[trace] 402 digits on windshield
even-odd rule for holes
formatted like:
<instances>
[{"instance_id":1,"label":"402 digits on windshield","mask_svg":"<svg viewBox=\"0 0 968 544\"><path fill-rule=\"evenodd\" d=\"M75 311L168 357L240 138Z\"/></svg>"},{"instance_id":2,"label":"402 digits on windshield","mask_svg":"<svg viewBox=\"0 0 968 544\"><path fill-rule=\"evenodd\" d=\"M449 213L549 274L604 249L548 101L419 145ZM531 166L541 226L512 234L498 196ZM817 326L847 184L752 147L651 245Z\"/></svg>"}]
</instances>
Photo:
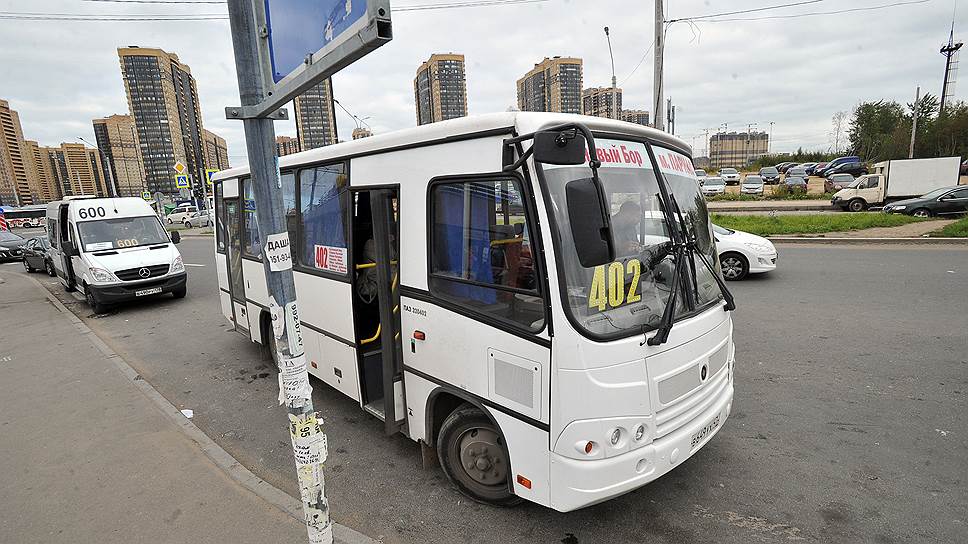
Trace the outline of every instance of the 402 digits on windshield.
<instances>
[{"instance_id":1,"label":"402 digits on windshield","mask_svg":"<svg viewBox=\"0 0 968 544\"><path fill-rule=\"evenodd\" d=\"M614 308L627 304L638 302L642 299L638 289L641 273L641 262L637 259L630 259L626 263L614 262L604 265L597 266L594 270L588 298L588 307L604 311L607 306ZM626 281L630 275L630 281Z\"/></svg>"}]
</instances>

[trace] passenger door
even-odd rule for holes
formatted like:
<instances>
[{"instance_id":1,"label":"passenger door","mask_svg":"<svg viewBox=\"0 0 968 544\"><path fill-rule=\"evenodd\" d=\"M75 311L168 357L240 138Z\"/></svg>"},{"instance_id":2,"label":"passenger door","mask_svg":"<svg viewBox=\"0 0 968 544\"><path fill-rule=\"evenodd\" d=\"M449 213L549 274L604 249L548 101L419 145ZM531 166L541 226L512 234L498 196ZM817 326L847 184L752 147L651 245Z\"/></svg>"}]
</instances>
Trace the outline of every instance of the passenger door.
<instances>
[{"instance_id":1,"label":"passenger door","mask_svg":"<svg viewBox=\"0 0 968 544\"><path fill-rule=\"evenodd\" d=\"M227 268L229 279L229 289L231 297L235 328L247 333L250 327L246 307L245 287L242 272L242 246L239 201L239 197L223 198L224 222L227 240L226 249Z\"/></svg>"},{"instance_id":2,"label":"passenger door","mask_svg":"<svg viewBox=\"0 0 968 544\"><path fill-rule=\"evenodd\" d=\"M964 188L958 189L947 194L939 199L937 214L941 215L947 215L968 213L968 187Z\"/></svg>"}]
</instances>

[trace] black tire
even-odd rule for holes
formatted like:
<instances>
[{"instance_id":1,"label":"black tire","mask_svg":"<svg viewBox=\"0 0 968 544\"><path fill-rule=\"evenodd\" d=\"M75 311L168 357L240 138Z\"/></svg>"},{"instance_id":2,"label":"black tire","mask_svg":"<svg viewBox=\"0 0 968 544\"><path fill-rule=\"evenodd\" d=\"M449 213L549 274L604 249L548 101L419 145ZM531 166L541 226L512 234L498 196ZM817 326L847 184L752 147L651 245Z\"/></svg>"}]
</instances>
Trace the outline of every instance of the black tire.
<instances>
[{"instance_id":1,"label":"black tire","mask_svg":"<svg viewBox=\"0 0 968 544\"><path fill-rule=\"evenodd\" d=\"M925 208L917 208L911 212L911 215L915 217L928 218L933 215L929 209Z\"/></svg>"},{"instance_id":2,"label":"black tire","mask_svg":"<svg viewBox=\"0 0 968 544\"><path fill-rule=\"evenodd\" d=\"M169 225L173 225L173 222L171 218L167 218L167 222Z\"/></svg>"},{"instance_id":3,"label":"black tire","mask_svg":"<svg viewBox=\"0 0 968 544\"><path fill-rule=\"evenodd\" d=\"M750 264L745 256L739 253L733 252L727 252L720 255L719 259L721 266L721 271L725 280L730 281L738 281L744 279L749 273Z\"/></svg>"},{"instance_id":4,"label":"black tire","mask_svg":"<svg viewBox=\"0 0 968 544\"><path fill-rule=\"evenodd\" d=\"M45 269L47 273L50 277L56 277L56 271L54 267L52 262L48 261L45 261Z\"/></svg>"},{"instance_id":5,"label":"black tire","mask_svg":"<svg viewBox=\"0 0 968 544\"><path fill-rule=\"evenodd\" d=\"M190 221L185 221L184 224L185 228L189 229L192 228Z\"/></svg>"},{"instance_id":6,"label":"black tire","mask_svg":"<svg viewBox=\"0 0 968 544\"><path fill-rule=\"evenodd\" d=\"M470 405L463 405L450 414L441 426L437 442L437 451L440 464L447 478L464 494L477 502L498 506L512 506L523 501L511 492L509 481L511 474L510 465L500 432L485 414Z\"/></svg>"},{"instance_id":7,"label":"black tire","mask_svg":"<svg viewBox=\"0 0 968 544\"><path fill-rule=\"evenodd\" d=\"M172 294L175 299L181 299L185 297L187 293L187 286L183 286L172 290Z\"/></svg>"},{"instance_id":8,"label":"black tire","mask_svg":"<svg viewBox=\"0 0 968 544\"><path fill-rule=\"evenodd\" d=\"M866 210L866 202L862 199L856 198L849 201L847 205L847 209L852 212L860 212Z\"/></svg>"},{"instance_id":9,"label":"black tire","mask_svg":"<svg viewBox=\"0 0 968 544\"><path fill-rule=\"evenodd\" d=\"M94 313L95 314L101 314L106 312L106 306L99 301L93 291L89 287L85 285L84 289L85 293L85 297L89 306Z\"/></svg>"},{"instance_id":10,"label":"black tire","mask_svg":"<svg viewBox=\"0 0 968 544\"><path fill-rule=\"evenodd\" d=\"M275 349L271 319L266 311L261 313L260 320L260 329L261 341L260 349L263 360L271 361L276 368L278 368L278 355Z\"/></svg>"},{"instance_id":11,"label":"black tire","mask_svg":"<svg viewBox=\"0 0 968 544\"><path fill-rule=\"evenodd\" d=\"M25 256L23 260L23 264L25 269L27 273L32 273L36 271L36 269L31 266Z\"/></svg>"}]
</instances>

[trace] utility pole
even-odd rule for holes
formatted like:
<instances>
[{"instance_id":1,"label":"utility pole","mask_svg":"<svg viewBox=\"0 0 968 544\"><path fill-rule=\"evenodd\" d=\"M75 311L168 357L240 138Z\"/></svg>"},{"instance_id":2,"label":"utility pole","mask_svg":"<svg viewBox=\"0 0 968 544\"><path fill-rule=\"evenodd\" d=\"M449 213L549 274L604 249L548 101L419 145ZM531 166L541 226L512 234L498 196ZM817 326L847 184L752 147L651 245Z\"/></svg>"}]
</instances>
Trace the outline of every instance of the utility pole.
<instances>
[{"instance_id":1,"label":"utility pole","mask_svg":"<svg viewBox=\"0 0 968 544\"><path fill-rule=\"evenodd\" d=\"M113 198L118 197L118 192L113 174L113 169L110 160L103 151L97 146L89 142L82 137L78 137L78 140L91 146L98 151L107 168L108 176L109 196Z\"/></svg>"},{"instance_id":2,"label":"utility pole","mask_svg":"<svg viewBox=\"0 0 968 544\"><path fill-rule=\"evenodd\" d=\"M667 109L667 124L669 133L675 135L675 125L676 121L675 116L675 108L670 97L667 101L666 107Z\"/></svg>"},{"instance_id":3,"label":"utility pole","mask_svg":"<svg viewBox=\"0 0 968 544\"><path fill-rule=\"evenodd\" d=\"M654 95L653 99L654 107L654 118L655 128L659 130L664 130L664 121L665 115L664 111L663 88L663 66L664 44L664 25L663 0L655 0L655 18L654 75Z\"/></svg>"},{"instance_id":4,"label":"utility pole","mask_svg":"<svg viewBox=\"0 0 968 544\"><path fill-rule=\"evenodd\" d=\"M751 155L750 151L751 145L751 132L753 127L759 125L756 123L749 123L746 143L744 156L744 166L749 165Z\"/></svg>"},{"instance_id":5,"label":"utility pole","mask_svg":"<svg viewBox=\"0 0 968 544\"><path fill-rule=\"evenodd\" d=\"M915 142L917 129L919 108L920 92L920 86L918 86L916 90L916 95L912 110L912 128L910 145L909 150L909 158L913 160L915 149Z\"/></svg>"},{"instance_id":6,"label":"utility pole","mask_svg":"<svg viewBox=\"0 0 968 544\"><path fill-rule=\"evenodd\" d=\"M705 151L704 155L708 158L709 158L709 133L711 129L710 128L706 128L704 129L705 137L705 147L704 151Z\"/></svg>"},{"instance_id":7,"label":"utility pole","mask_svg":"<svg viewBox=\"0 0 968 544\"><path fill-rule=\"evenodd\" d=\"M275 136L272 116L278 116L277 112L270 112L261 116L243 118L249 164L256 205L256 214L264 249L262 260L269 296L269 308L273 329L274 350L279 367L280 403L285 402L289 415L288 420L309 542L331 544L333 539L328 502L326 498L323 471L326 439L313 407L292 270L292 262L275 147ZM262 53L268 32L263 2L248 0L228 0L228 10L242 107L258 105L266 99L271 76L266 71Z\"/></svg>"},{"instance_id":8,"label":"utility pole","mask_svg":"<svg viewBox=\"0 0 968 544\"><path fill-rule=\"evenodd\" d=\"M617 82L615 72L614 58L610 41L609 28L606 26L604 30L607 40L611 62L612 75L611 80L611 104L612 108L611 108L613 119L620 119L617 103Z\"/></svg>"},{"instance_id":9,"label":"utility pole","mask_svg":"<svg viewBox=\"0 0 968 544\"><path fill-rule=\"evenodd\" d=\"M771 121L769 124L769 128L768 145L767 154L770 154L771 150L772 141L772 137L773 127L775 123Z\"/></svg>"}]
</instances>

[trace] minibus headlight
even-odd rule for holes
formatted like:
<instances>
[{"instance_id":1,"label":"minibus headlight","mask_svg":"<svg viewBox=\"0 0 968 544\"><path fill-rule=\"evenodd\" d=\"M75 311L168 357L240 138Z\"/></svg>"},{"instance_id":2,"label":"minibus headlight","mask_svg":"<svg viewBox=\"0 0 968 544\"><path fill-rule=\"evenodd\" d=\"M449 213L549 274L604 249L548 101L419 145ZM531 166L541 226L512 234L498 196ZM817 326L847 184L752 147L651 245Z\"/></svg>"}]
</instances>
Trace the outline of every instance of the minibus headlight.
<instances>
[{"instance_id":1,"label":"minibus headlight","mask_svg":"<svg viewBox=\"0 0 968 544\"><path fill-rule=\"evenodd\" d=\"M639 424L636 428L634 432L634 438L636 442L641 441L645 434L645 427L643 424Z\"/></svg>"},{"instance_id":2,"label":"minibus headlight","mask_svg":"<svg viewBox=\"0 0 968 544\"><path fill-rule=\"evenodd\" d=\"M176 272L180 272L185 270L182 257L178 256L175 260L171 268L171 272L175 273Z\"/></svg>"},{"instance_id":3,"label":"minibus headlight","mask_svg":"<svg viewBox=\"0 0 968 544\"><path fill-rule=\"evenodd\" d=\"M615 429L611 434L610 438L610 442L612 446L617 446L621 438L621 430L619 429Z\"/></svg>"},{"instance_id":4,"label":"minibus headlight","mask_svg":"<svg viewBox=\"0 0 968 544\"><path fill-rule=\"evenodd\" d=\"M112 273L104 269L93 267L92 266L89 270L91 274L95 281L100 282L108 282L117 281Z\"/></svg>"}]
</instances>

